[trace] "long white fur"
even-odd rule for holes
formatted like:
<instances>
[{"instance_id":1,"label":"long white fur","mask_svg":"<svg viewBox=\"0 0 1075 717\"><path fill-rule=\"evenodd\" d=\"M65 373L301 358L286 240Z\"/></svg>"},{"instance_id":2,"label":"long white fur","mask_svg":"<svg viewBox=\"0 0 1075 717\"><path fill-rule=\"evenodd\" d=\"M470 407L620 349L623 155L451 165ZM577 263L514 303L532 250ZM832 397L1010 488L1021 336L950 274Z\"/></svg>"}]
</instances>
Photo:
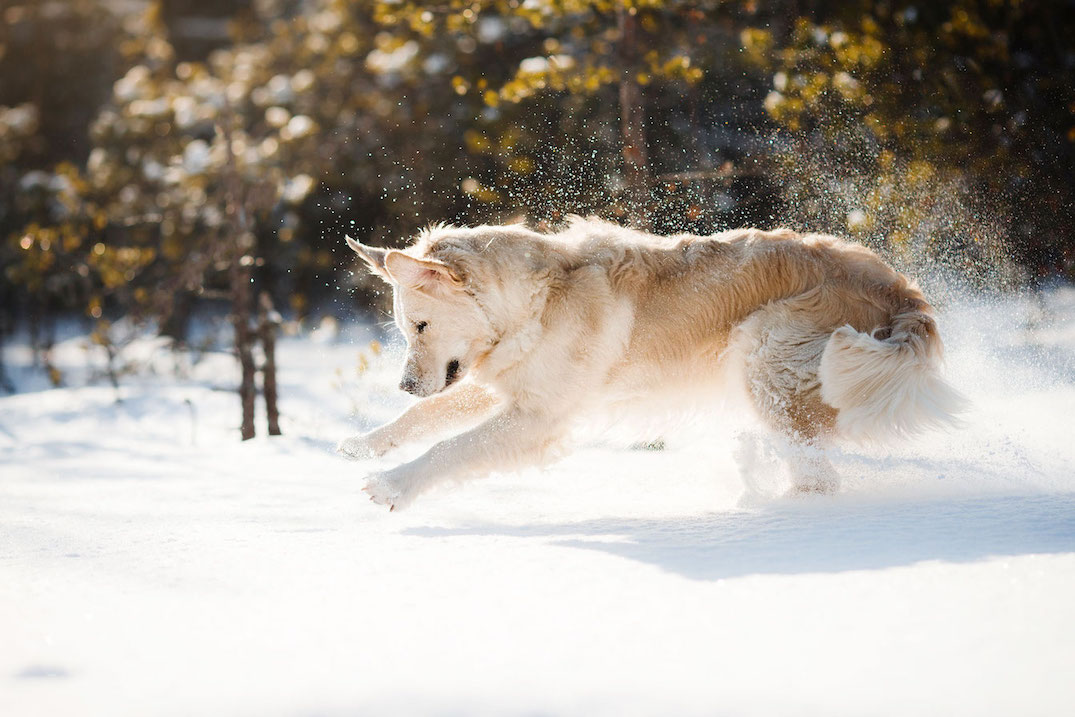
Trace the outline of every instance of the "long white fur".
<instances>
[{"instance_id":1,"label":"long white fur","mask_svg":"<svg viewBox=\"0 0 1075 717\"><path fill-rule=\"evenodd\" d=\"M838 410L837 427L842 436L853 440L882 441L894 435L910 436L928 429L959 426L958 415L967 407L967 400L941 377L939 356L916 338L879 340L848 325L834 331L825 346L818 372L823 400Z\"/></svg>"}]
</instances>

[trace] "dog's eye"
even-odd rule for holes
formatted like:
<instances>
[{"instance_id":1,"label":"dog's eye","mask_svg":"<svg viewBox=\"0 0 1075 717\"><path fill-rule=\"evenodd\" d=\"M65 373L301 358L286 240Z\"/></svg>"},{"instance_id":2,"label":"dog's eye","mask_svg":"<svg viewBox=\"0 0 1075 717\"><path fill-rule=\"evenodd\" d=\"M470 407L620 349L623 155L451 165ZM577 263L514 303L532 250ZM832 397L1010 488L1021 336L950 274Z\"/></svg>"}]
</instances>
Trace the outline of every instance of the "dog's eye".
<instances>
[{"instance_id":1,"label":"dog's eye","mask_svg":"<svg viewBox=\"0 0 1075 717\"><path fill-rule=\"evenodd\" d=\"M415 329L418 334L422 334L429 324L424 321L419 322L415 325Z\"/></svg>"}]
</instances>

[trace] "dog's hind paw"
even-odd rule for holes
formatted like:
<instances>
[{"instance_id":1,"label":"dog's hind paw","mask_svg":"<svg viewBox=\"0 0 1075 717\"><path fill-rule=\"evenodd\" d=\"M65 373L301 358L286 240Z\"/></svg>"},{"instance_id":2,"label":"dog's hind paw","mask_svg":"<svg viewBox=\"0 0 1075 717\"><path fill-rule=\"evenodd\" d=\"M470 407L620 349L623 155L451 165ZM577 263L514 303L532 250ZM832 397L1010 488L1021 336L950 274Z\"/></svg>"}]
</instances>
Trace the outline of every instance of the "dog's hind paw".
<instances>
[{"instance_id":1,"label":"dog's hind paw","mask_svg":"<svg viewBox=\"0 0 1075 717\"><path fill-rule=\"evenodd\" d=\"M788 460L792 481L792 485L789 495L819 494L830 495L838 492L840 485L840 476L826 456L816 449L810 449L803 452L790 455Z\"/></svg>"}]
</instances>

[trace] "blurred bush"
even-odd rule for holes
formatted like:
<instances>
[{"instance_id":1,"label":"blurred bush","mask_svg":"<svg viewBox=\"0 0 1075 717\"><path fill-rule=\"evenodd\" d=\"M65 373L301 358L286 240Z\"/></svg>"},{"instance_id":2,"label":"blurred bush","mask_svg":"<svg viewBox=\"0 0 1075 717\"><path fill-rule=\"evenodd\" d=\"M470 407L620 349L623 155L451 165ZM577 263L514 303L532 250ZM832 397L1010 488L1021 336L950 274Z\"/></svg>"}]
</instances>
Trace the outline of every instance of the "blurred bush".
<instances>
[{"instance_id":1,"label":"blurred bush","mask_svg":"<svg viewBox=\"0 0 1075 717\"><path fill-rule=\"evenodd\" d=\"M1075 215L1071 173L1075 164L1075 47L1067 40L1075 30L1073 3L1014 0L957 0L945 3L888 3L857 0L832 5L817 17L799 17L781 38L761 28L746 32L744 42L760 65L772 71L772 85L764 101L767 112L786 132L774 155L780 158L780 183L799 223L844 231L877 244L927 255L989 281L1011 281L1014 265L1038 274L1071 274L1075 257L1070 226Z\"/></svg>"}]
</instances>

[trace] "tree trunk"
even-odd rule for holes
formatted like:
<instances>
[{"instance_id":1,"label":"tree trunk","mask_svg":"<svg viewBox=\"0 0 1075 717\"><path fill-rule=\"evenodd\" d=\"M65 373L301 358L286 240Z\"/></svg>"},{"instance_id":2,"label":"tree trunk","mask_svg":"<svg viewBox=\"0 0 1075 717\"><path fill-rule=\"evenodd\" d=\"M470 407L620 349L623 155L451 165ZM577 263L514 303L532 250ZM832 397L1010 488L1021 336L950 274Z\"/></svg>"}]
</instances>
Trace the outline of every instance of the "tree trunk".
<instances>
[{"instance_id":1,"label":"tree trunk","mask_svg":"<svg viewBox=\"0 0 1075 717\"><path fill-rule=\"evenodd\" d=\"M27 308L28 325L32 362L32 367L37 368L42 365L41 346L41 313L43 310L43 297L39 291L34 291L30 296Z\"/></svg>"},{"instance_id":2,"label":"tree trunk","mask_svg":"<svg viewBox=\"0 0 1075 717\"><path fill-rule=\"evenodd\" d=\"M245 441L255 436L254 416L256 392L255 381L256 369L253 358L253 344L255 337L251 327L252 302L251 297L252 268L254 263L253 253L255 238L251 231L247 205L247 195L239 175L232 143L231 127L234 117L230 110L219 127L226 149L226 171L224 178L225 201L229 220L230 289L236 354L241 367L241 380L239 390L242 412L241 439Z\"/></svg>"},{"instance_id":3,"label":"tree trunk","mask_svg":"<svg viewBox=\"0 0 1075 717\"><path fill-rule=\"evenodd\" d=\"M245 260L249 257L240 248L233 260L230 272L231 294L232 305L231 310L235 339L236 354L241 368L241 379L239 391L242 410L241 439L246 440L255 437L254 414L256 390L255 385L255 366L252 347L254 337L250 327L251 311L250 282L251 278L250 264ZM237 240L240 246L244 243L244 237Z\"/></svg>"},{"instance_id":4,"label":"tree trunk","mask_svg":"<svg viewBox=\"0 0 1075 717\"><path fill-rule=\"evenodd\" d=\"M160 333L165 336L172 338L174 345L181 347L187 345L191 313L193 308L193 297L189 291L182 289L170 293L168 297L168 307L162 307L159 313L163 313L167 316L161 324Z\"/></svg>"},{"instance_id":5,"label":"tree trunk","mask_svg":"<svg viewBox=\"0 0 1075 717\"><path fill-rule=\"evenodd\" d=\"M53 387L60 387L64 385L62 372L54 366L52 351L55 343L56 327L56 321L50 300L43 297L40 304L42 313L40 328L44 334L43 339L39 334L38 339L41 362Z\"/></svg>"},{"instance_id":6,"label":"tree trunk","mask_svg":"<svg viewBox=\"0 0 1075 717\"><path fill-rule=\"evenodd\" d=\"M263 393L266 406L269 436L281 435L277 403L277 391L275 353L275 335L279 321L268 292L262 291L259 297L259 331L265 357L262 369Z\"/></svg>"},{"instance_id":7,"label":"tree trunk","mask_svg":"<svg viewBox=\"0 0 1075 717\"><path fill-rule=\"evenodd\" d=\"M636 223L644 228L649 227L649 184L647 171L648 159L645 132L645 115L641 87L637 81L638 59L638 28L637 17L630 9L620 8L619 16L620 41L619 45L620 73L619 97L621 114L621 126L626 192L630 211Z\"/></svg>"},{"instance_id":8,"label":"tree trunk","mask_svg":"<svg viewBox=\"0 0 1075 717\"><path fill-rule=\"evenodd\" d=\"M116 404L122 403L122 400L116 367L116 363L117 353L116 348L107 334L103 336L102 345L106 353L106 373L115 393Z\"/></svg>"},{"instance_id":9,"label":"tree trunk","mask_svg":"<svg viewBox=\"0 0 1075 717\"><path fill-rule=\"evenodd\" d=\"M0 310L5 312L0 317L0 390L9 393L15 393L15 385L8 375L4 358L4 342L7 335L10 331L7 310ZM10 306L10 302L6 305Z\"/></svg>"}]
</instances>

